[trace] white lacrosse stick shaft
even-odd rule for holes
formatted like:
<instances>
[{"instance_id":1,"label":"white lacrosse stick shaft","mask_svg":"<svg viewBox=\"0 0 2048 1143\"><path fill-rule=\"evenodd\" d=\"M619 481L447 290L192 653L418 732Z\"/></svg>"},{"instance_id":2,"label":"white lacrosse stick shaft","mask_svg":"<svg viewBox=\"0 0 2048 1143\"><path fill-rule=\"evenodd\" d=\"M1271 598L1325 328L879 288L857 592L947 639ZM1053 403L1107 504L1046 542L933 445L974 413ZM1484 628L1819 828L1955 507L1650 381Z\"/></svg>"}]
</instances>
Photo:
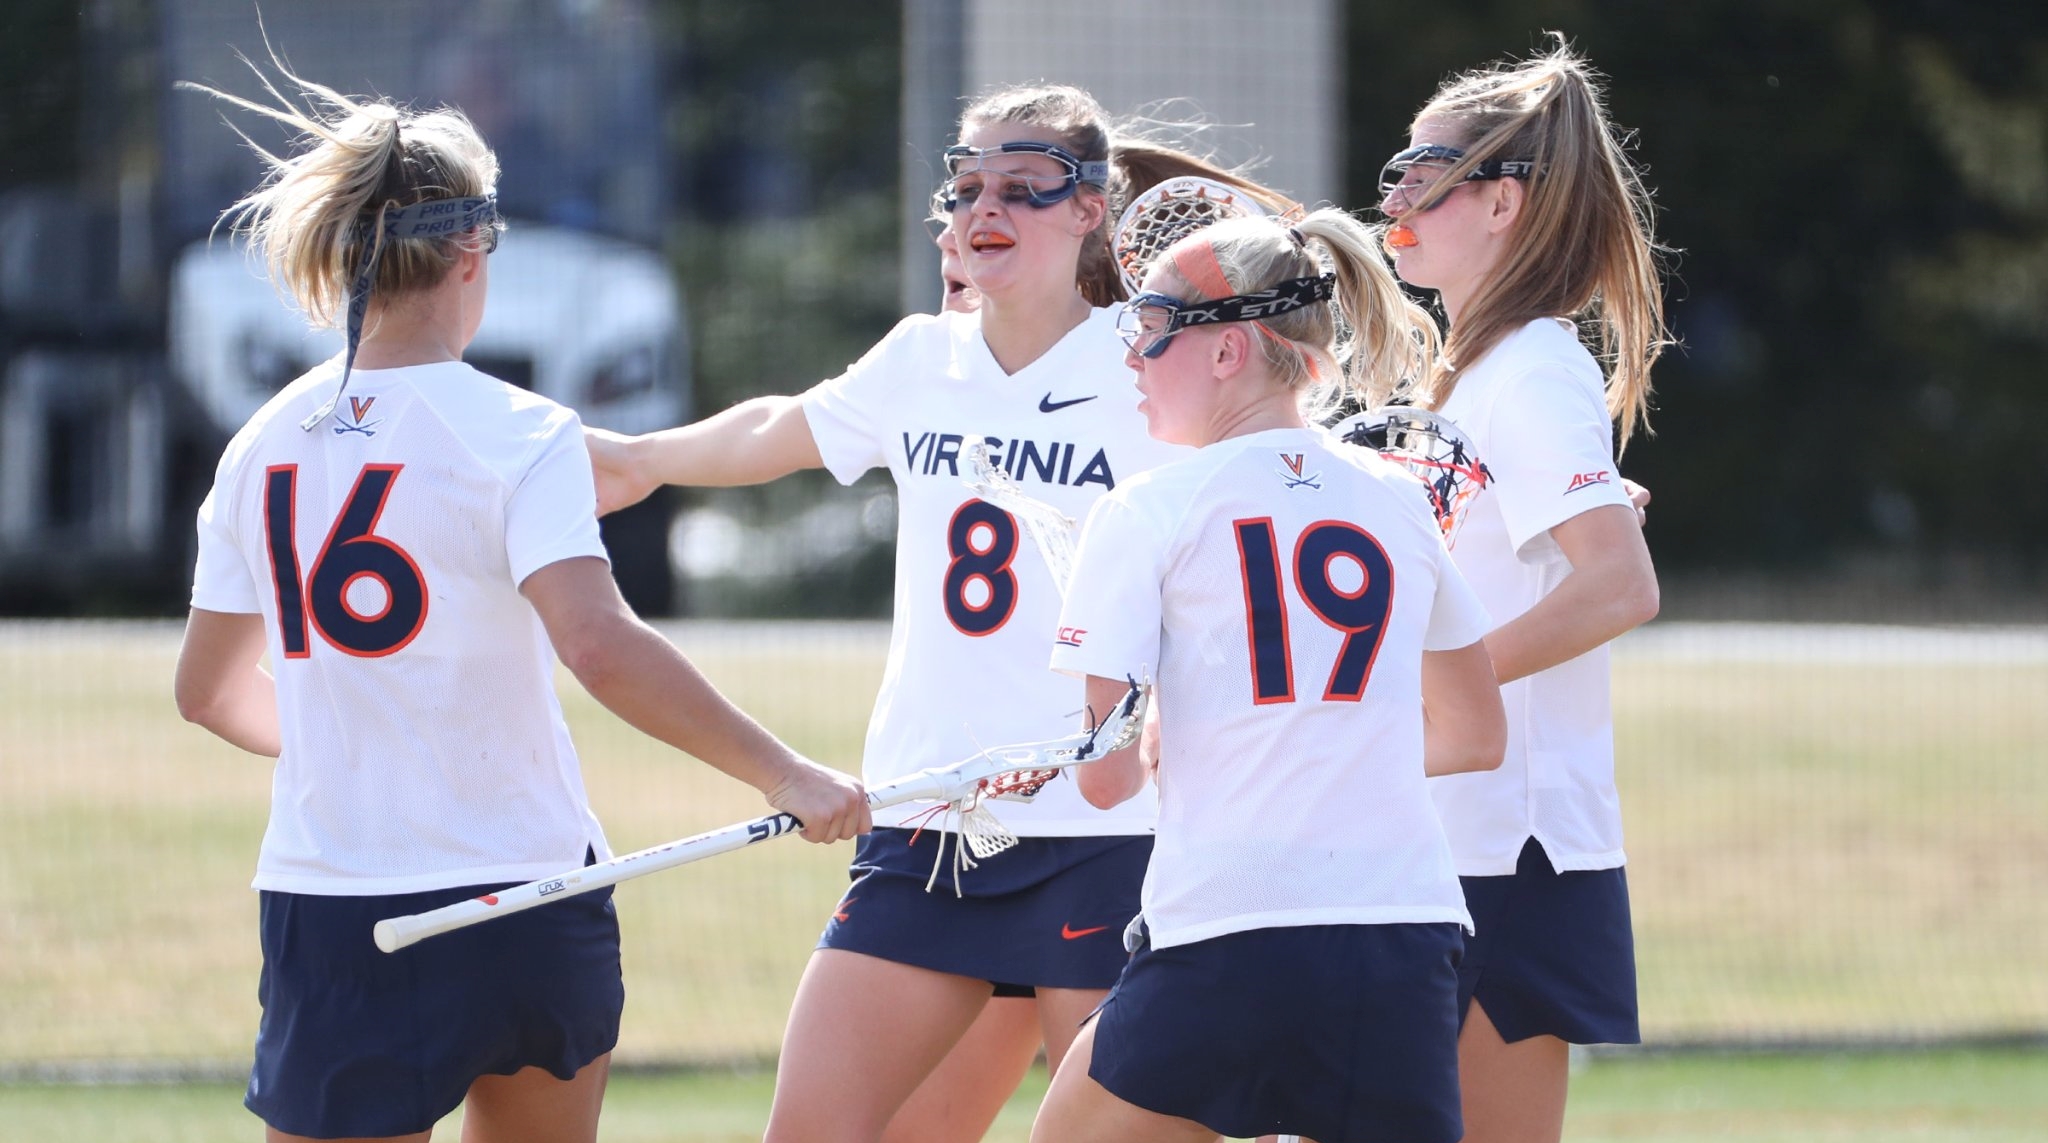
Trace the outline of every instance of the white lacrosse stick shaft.
<instances>
[{"instance_id":1,"label":"white lacrosse stick shaft","mask_svg":"<svg viewBox=\"0 0 2048 1143\"><path fill-rule=\"evenodd\" d=\"M787 813L776 813L671 842L422 913L378 920L372 933L377 947L388 954L430 937L498 917L530 909L554 899L587 892L773 839L801 829L801 822ZM972 793L982 780L1014 771L1064 768L1101 757L1134 741L1142 718L1141 694L1136 685L1094 731L1051 741L990 749L949 767L928 769L867 791L869 807L879 809L917 800L956 801Z\"/></svg>"}]
</instances>

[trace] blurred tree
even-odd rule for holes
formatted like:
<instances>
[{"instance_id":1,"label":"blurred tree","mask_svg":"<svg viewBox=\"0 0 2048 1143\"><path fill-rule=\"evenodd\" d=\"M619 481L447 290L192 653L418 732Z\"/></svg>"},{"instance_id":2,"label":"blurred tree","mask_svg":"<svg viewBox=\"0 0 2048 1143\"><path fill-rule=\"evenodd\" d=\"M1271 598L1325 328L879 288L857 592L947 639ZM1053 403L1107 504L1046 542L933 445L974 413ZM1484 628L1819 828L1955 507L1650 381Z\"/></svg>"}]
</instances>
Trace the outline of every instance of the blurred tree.
<instances>
[{"instance_id":1,"label":"blurred tree","mask_svg":"<svg viewBox=\"0 0 2048 1143\"><path fill-rule=\"evenodd\" d=\"M1353 203L1369 202L1379 161L1404 140L1408 119L1447 73L1542 47L1542 29L1564 30L1610 79L1609 102L1657 193L1661 239L1675 247L1669 314L1684 345L1658 366L1657 436L1632 447L1625 467L1659 489L1656 546L1667 568L1766 566L1829 570L1862 553L1920 580L1983 578L1987 568L2039 575L2048 551L2048 494L2026 474L2021 435L2048 425L2048 388L2039 385L2039 346L2048 331L2048 174L2042 137L2048 97L2048 8L2037 4L1723 0L1680 5L1523 0L1417 13L1384 0L1355 0L1349 12Z\"/></svg>"},{"instance_id":2,"label":"blurred tree","mask_svg":"<svg viewBox=\"0 0 2048 1143\"><path fill-rule=\"evenodd\" d=\"M58 181L71 176L76 169L83 76L81 69L81 20L78 5L70 0L9 0L0 11L0 188Z\"/></svg>"}]
</instances>

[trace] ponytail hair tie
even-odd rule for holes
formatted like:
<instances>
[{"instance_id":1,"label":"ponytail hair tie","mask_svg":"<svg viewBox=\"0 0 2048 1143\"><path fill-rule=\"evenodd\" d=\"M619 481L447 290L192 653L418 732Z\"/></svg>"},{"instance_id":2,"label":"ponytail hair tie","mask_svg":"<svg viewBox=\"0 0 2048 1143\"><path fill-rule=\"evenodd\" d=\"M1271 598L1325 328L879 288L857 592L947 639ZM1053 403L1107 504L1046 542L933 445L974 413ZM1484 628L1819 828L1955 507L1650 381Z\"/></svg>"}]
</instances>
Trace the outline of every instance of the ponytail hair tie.
<instances>
[{"instance_id":1,"label":"ponytail hair tie","mask_svg":"<svg viewBox=\"0 0 2048 1143\"><path fill-rule=\"evenodd\" d=\"M1287 236L1298 250L1306 251L1307 236L1302 233L1297 226L1288 226L1285 231Z\"/></svg>"}]
</instances>

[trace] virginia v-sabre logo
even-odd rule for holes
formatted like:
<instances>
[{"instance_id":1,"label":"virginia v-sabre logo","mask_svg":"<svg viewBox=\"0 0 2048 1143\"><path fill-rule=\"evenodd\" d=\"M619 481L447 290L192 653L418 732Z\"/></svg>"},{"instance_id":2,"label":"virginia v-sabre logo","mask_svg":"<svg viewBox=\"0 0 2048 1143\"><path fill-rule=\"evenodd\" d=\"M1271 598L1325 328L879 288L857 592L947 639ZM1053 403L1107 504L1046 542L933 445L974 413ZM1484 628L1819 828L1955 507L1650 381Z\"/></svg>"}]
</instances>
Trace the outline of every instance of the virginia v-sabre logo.
<instances>
[{"instance_id":1,"label":"virginia v-sabre logo","mask_svg":"<svg viewBox=\"0 0 2048 1143\"><path fill-rule=\"evenodd\" d=\"M374 396L363 397L350 395L348 399L350 411L349 415L354 423L337 423L332 430L337 436L349 433L359 433L365 436L376 436L375 428L381 421L364 421L378 397Z\"/></svg>"},{"instance_id":2,"label":"virginia v-sabre logo","mask_svg":"<svg viewBox=\"0 0 2048 1143\"><path fill-rule=\"evenodd\" d=\"M1093 483L1113 490L1115 479L1105 449L1095 448L1091 456L1086 447L1069 442L1022 440L983 436L989 447L991 458L1000 457L1002 468L1019 484L1033 479L1041 483L1078 487ZM960 452L967 441L975 438L966 434L927 431L914 438L907 431L902 434L907 467L911 474L960 478Z\"/></svg>"}]
</instances>

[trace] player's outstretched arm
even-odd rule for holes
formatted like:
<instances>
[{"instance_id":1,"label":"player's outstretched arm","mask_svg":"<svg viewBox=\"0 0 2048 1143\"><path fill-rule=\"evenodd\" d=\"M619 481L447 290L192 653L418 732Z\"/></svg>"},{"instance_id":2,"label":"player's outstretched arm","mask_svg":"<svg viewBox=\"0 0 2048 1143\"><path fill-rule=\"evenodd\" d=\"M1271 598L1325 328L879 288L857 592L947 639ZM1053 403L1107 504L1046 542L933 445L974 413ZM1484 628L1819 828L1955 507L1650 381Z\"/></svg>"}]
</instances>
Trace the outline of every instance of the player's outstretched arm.
<instances>
[{"instance_id":1,"label":"player's outstretched arm","mask_svg":"<svg viewBox=\"0 0 2048 1143\"><path fill-rule=\"evenodd\" d=\"M618 593L606 562L594 557L577 557L550 564L529 575L519 588L536 609L562 662L597 700L633 727L699 759L761 791L771 805L802 820L805 840L828 843L868 831L872 820L860 782L800 756L732 704L667 640L637 618Z\"/></svg>"},{"instance_id":2,"label":"player's outstretched arm","mask_svg":"<svg viewBox=\"0 0 2048 1143\"><path fill-rule=\"evenodd\" d=\"M1499 686L1484 641L1454 650L1424 652L1421 678L1424 716L1425 774L1429 776L1496 769L1502 764L1506 743L1506 719Z\"/></svg>"},{"instance_id":3,"label":"player's outstretched arm","mask_svg":"<svg viewBox=\"0 0 2048 1143\"><path fill-rule=\"evenodd\" d=\"M1135 742L1096 761L1079 765L1074 772L1083 796L1093 806L1104 809L1114 807L1139 793L1147 782L1147 770L1139 742ZM1090 724L1097 722L1120 703L1130 688L1129 681L1089 675L1086 686L1086 707Z\"/></svg>"},{"instance_id":4,"label":"player's outstretched arm","mask_svg":"<svg viewBox=\"0 0 2048 1143\"><path fill-rule=\"evenodd\" d=\"M260 614L227 613L192 608L176 665L174 693L181 717L250 752L274 758L281 752L281 734L274 681L259 665L265 650L264 620Z\"/></svg>"},{"instance_id":5,"label":"player's outstretched arm","mask_svg":"<svg viewBox=\"0 0 2048 1143\"><path fill-rule=\"evenodd\" d=\"M1551 535L1573 567L1557 587L1527 611L1493 632L1486 640L1499 681L1506 683L1573 659L1656 617L1660 604L1659 583L1633 506L1607 505L1581 513L1551 528Z\"/></svg>"},{"instance_id":6,"label":"player's outstretched arm","mask_svg":"<svg viewBox=\"0 0 2048 1143\"><path fill-rule=\"evenodd\" d=\"M585 433L597 479L600 515L637 503L663 484L720 487L760 484L801 469L821 467L823 463L798 396L775 395L752 399L692 424L635 437L587 427Z\"/></svg>"}]
</instances>

